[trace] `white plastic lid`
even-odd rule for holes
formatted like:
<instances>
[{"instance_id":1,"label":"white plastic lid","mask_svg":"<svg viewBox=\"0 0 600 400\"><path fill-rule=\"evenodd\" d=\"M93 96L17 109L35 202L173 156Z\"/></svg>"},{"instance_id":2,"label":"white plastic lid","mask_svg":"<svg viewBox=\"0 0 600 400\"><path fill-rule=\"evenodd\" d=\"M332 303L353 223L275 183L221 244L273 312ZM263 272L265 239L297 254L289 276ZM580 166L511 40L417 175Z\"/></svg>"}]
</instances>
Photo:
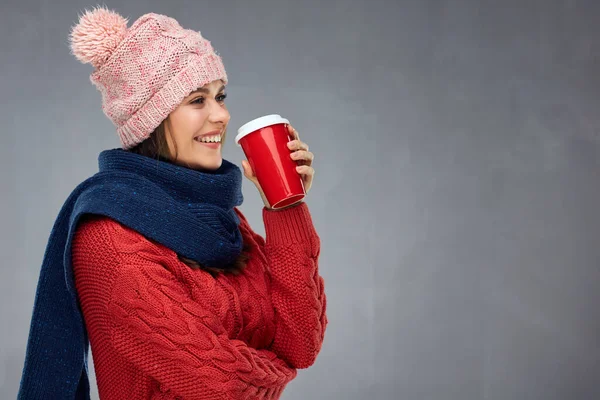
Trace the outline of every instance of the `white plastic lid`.
<instances>
[{"instance_id":1,"label":"white plastic lid","mask_svg":"<svg viewBox=\"0 0 600 400\"><path fill-rule=\"evenodd\" d=\"M280 123L289 124L289 121L277 114L273 114L260 117L255 119L245 124L238 129L238 133L236 137L235 136L235 141L238 146L242 146L239 143L240 139L252 132L264 127Z\"/></svg>"}]
</instances>

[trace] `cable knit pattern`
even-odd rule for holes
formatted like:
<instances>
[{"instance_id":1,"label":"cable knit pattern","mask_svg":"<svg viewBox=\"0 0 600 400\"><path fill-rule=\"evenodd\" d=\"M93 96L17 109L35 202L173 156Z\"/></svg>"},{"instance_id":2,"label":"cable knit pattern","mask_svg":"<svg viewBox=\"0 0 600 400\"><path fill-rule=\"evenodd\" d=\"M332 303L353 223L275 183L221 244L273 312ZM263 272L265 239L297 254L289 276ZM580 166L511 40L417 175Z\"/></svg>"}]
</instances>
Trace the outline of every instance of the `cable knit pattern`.
<instances>
[{"instance_id":1,"label":"cable knit pattern","mask_svg":"<svg viewBox=\"0 0 600 400\"><path fill-rule=\"evenodd\" d=\"M313 364L322 344L327 321L323 281L318 272L319 243L306 203L280 211L263 210L266 239L255 233L242 213L236 208L244 241L250 243L251 259L242 274L213 276L201 270L193 270L179 260L173 251L106 217L90 215L80 224L73 241L73 264L76 287L90 339L100 397L104 399L278 399L288 383L295 378L298 368L305 368Z\"/></svg>"}]
</instances>

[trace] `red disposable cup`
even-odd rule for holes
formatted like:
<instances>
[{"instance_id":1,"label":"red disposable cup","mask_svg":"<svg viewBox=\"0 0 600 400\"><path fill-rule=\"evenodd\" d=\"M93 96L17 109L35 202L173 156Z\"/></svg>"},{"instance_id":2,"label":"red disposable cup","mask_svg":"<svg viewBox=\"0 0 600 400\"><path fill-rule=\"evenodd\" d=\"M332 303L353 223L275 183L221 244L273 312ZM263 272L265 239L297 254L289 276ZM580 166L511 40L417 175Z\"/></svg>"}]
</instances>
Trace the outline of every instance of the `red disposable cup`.
<instances>
[{"instance_id":1,"label":"red disposable cup","mask_svg":"<svg viewBox=\"0 0 600 400\"><path fill-rule=\"evenodd\" d=\"M287 143L294 138L288 132L287 125L289 121L277 114L272 114L255 119L245 124L239 128L235 140L238 145L242 147L247 159L255 174L267 200L273 209L279 209L293 204L302 200L306 195L305 189L301 176L296 170L297 164L290 156L292 151L287 147Z\"/></svg>"}]
</instances>

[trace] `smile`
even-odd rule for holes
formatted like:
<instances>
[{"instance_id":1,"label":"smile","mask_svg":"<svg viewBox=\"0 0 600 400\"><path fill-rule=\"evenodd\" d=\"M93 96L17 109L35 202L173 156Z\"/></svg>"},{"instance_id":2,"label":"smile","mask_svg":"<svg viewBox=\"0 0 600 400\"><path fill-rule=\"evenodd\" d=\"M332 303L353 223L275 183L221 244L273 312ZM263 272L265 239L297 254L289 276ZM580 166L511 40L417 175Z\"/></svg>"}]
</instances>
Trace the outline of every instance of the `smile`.
<instances>
[{"instance_id":1,"label":"smile","mask_svg":"<svg viewBox=\"0 0 600 400\"><path fill-rule=\"evenodd\" d=\"M221 145L220 140L217 142L208 142L202 141L198 138L199 139L195 139L195 141L204 146L214 149L218 149Z\"/></svg>"},{"instance_id":2,"label":"smile","mask_svg":"<svg viewBox=\"0 0 600 400\"><path fill-rule=\"evenodd\" d=\"M204 143L220 143L221 141L221 136L219 135L212 135L210 136L200 136L195 138L195 140Z\"/></svg>"}]
</instances>

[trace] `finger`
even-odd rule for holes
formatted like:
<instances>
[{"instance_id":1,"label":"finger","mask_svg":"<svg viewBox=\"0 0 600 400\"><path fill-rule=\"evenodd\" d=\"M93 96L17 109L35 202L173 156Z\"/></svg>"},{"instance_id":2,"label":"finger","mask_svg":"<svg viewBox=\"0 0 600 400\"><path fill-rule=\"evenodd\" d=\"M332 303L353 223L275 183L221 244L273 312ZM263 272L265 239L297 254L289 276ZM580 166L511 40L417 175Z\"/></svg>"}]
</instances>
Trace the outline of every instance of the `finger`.
<instances>
[{"instance_id":1,"label":"finger","mask_svg":"<svg viewBox=\"0 0 600 400\"><path fill-rule=\"evenodd\" d=\"M314 159L314 154L308 151L304 150L299 150L290 154L290 157L295 160L299 160L312 162Z\"/></svg>"},{"instance_id":2,"label":"finger","mask_svg":"<svg viewBox=\"0 0 600 400\"><path fill-rule=\"evenodd\" d=\"M290 150L304 150L308 151L309 150L309 146L305 143L304 143L299 140L291 140L293 141L289 141L287 145Z\"/></svg>"},{"instance_id":3,"label":"finger","mask_svg":"<svg viewBox=\"0 0 600 400\"><path fill-rule=\"evenodd\" d=\"M288 124L288 130L292 135L293 138L297 140L299 139L299 135L296 129L292 126Z\"/></svg>"},{"instance_id":4,"label":"finger","mask_svg":"<svg viewBox=\"0 0 600 400\"><path fill-rule=\"evenodd\" d=\"M305 165L301 165L296 167L297 172L303 175L314 176L314 173L315 171L313 167Z\"/></svg>"}]
</instances>

